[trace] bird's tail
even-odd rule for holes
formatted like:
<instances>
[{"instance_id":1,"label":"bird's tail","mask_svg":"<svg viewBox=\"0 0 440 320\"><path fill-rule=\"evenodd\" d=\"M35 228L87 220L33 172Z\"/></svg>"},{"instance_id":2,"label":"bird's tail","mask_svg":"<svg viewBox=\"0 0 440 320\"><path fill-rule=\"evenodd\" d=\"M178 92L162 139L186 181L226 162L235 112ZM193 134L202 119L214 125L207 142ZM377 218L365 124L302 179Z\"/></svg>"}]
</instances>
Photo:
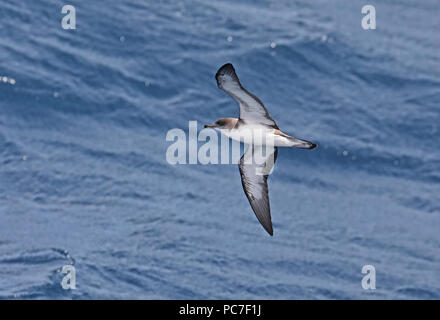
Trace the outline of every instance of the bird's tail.
<instances>
[{"instance_id":1,"label":"bird's tail","mask_svg":"<svg viewBox=\"0 0 440 320\"><path fill-rule=\"evenodd\" d=\"M309 141L296 138L292 137L290 137L288 138L291 143L290 147L296 147L306 149L313 149L317 147L317 144L314 143Z\"/></svg>"}]
</instances>

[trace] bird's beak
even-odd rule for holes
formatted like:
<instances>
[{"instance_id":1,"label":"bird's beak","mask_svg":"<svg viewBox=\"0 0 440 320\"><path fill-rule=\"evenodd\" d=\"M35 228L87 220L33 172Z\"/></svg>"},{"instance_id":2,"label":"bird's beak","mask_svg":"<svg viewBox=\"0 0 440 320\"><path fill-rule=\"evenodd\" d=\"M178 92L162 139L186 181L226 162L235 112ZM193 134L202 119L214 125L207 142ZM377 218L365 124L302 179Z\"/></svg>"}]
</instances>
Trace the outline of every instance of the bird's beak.
<instances>
[{"instance_id":1,"label":"bird's beak","mask_svg":"<svg viewBox=\"0 0 440 320\"><path fill-rule=\"evenodd\" d=\"M215 122L214 124L208 125L204 125L204 128L215 128L216 126Z\"/></svg>"}]
</instances>

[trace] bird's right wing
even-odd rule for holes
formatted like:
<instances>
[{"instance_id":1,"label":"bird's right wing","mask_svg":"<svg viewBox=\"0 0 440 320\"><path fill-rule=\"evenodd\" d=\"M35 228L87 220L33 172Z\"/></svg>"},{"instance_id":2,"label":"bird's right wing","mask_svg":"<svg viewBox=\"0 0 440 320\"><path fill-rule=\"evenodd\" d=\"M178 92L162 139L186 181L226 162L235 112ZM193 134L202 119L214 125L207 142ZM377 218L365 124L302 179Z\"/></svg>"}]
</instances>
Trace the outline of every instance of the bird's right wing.
<instances>
[{"instance_id":1,"label":"bird's right wing","mask_svg":"<svg viewBox=\"0 0 440 320\"><path fill-rule=\"evenodd\" d=\"M272 170L276 160L278 151L276 147L271 147L267 146L265 156L262 155L262 149L265 147L249 145L246 151L240 159L239 166L243 188L251 206L257 218L266 231L271 235L273 235L273 229L271 219L267 180L268 176Z\"/></svg>"},{"instance_id":2,"label":"bird's right wing","mask_svg":"<svg viewBox=\"0 0 440 320\"><path fill-rule=\"evenodd\" d=\"M272 127L278 129L276 122L270 116L267 110L259 98L242 87L234 68L229 62L220 68L216 74L216 79L218 87L227 93L238 102L240 111L239 119L251 122L258 122Z\"/></svg>"}]
</instances>

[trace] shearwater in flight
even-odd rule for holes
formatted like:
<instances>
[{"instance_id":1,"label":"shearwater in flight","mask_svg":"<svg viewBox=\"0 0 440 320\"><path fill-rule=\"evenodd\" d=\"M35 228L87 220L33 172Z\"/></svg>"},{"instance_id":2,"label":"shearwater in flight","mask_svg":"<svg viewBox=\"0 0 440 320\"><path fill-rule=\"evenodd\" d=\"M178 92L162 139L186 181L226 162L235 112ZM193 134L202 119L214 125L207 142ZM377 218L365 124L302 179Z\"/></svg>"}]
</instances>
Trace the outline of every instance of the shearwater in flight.
<instances>
[{"instance_id":1,"label":"shearwater in flight","mask_svg":"<svg viewBox=\"0 0 440 320\"><path fill-rule=\"evenodd\" d=\"M314 149L317 145L311 142L289 136L281 131L275 121L270 116L267 110L259 98L242 87L232 64L228 63L220 68L216 74L217 86L237 101L239 106L239 118L222 118L210 125L205 125L205 128L215 128L228 137L232 139L246 143L248 147L239 162L239 168L243 189L257 218L266 231L272 236L273 232L268 194L267 179L275 163L278 152L278 147L297 147L307 149ZM257 152L261 154L259 162L255 160ZM262 139L256 140L256 132L260 135ZM264 157L261 149L266 148Z\"/></svg>"}]
</instances>

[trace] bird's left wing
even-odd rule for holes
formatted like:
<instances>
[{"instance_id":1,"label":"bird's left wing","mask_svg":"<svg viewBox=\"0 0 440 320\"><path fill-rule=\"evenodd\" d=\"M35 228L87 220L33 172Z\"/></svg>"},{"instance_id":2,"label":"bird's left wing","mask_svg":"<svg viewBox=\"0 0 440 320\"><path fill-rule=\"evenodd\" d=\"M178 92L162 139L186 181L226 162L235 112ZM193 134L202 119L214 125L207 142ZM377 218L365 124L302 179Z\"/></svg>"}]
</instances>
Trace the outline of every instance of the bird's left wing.
<instances>
[{"instance_id":1,"label":"bird's left wing","mask_svg":"<svg viewBox=\"0 0 440 320\"><path fill-rule=\"evenodd\" d=\"M240 159L239 166L243 188L251 206L257 218L266 231L271 235L273 235L273 229L271 219L268 191L267 179L272 170L276 160L278 151L276 147L267 146L263 157L264 146L257 146L249 145L246 151Z\"/></svg>"},{"instance_id":2,"label":"bird's left wing","mask_svg":"<svg viewBox=\"0 0 440 320\"><path fill-rule=\"evenodd\" d=\"M218 87L227 93L238 102L240 112L239 119L245 121L262 123L275 129L279 129L274 119L272 119L267 110L259 98L242 87L238 77L232 64L227 63L218 70L215 77L217 82Z\"/></svg>"}]
</instances>

